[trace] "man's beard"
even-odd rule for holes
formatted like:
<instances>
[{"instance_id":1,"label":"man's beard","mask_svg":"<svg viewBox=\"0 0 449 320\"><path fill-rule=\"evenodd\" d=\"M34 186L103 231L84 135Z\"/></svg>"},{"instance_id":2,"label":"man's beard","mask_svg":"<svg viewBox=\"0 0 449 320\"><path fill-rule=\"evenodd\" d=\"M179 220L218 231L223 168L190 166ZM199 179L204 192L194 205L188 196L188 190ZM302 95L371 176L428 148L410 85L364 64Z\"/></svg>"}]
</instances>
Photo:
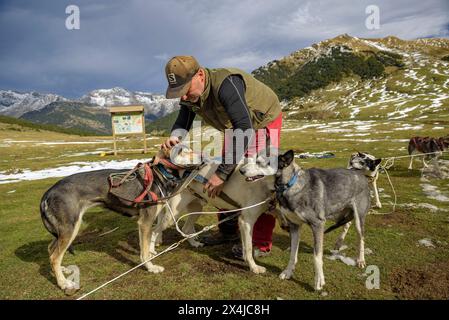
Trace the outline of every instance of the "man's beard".
<instances>
[{"instance_id":1,"label":"man's beard","mask_svg":"<svg viewBox=\"0 0 449 320\"><path fill-rule=\"evenodd\" d=\"M187 101L194 103L198 101L199 100L199 96L195 96L193 97L189 97L188 96Z\"/></svg>"}]
</instances>

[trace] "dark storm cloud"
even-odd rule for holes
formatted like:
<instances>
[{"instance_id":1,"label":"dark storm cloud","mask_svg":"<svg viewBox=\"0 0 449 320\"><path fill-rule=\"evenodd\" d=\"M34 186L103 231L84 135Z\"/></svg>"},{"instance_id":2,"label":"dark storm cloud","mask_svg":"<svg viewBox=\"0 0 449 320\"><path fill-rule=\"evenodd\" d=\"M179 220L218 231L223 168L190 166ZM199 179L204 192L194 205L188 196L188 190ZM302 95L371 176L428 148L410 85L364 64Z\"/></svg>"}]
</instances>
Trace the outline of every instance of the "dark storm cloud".
<instances>
[{"instance_id":1,"label":"dark storm cloud","mask_svg":"<svg viewBox=\"0 0 449 320\"><path fill-rule=\"evenodd\" d=\"M141 0L121 1L110 0L106 1L6 1L0 2L0 89L34 90L76 97L93 89L120 86L133 90L165 92L164 66L167 59L176 54L193 54L205 67L234 66L250 71L259 66L316 42L345 33L360 37L378 37L393 35L406 39L434 36L448 36L449 11L446 1L308 1L281 0L259 1L207 1L203 0L187 1L145 1ZM71 4L79 5L81 21L81 30L66 30L65 25L66 15L65 8ZM365 7L372 4L380 8L381 29L369 31L365 26Z\"/></svg>"}]
</instances>

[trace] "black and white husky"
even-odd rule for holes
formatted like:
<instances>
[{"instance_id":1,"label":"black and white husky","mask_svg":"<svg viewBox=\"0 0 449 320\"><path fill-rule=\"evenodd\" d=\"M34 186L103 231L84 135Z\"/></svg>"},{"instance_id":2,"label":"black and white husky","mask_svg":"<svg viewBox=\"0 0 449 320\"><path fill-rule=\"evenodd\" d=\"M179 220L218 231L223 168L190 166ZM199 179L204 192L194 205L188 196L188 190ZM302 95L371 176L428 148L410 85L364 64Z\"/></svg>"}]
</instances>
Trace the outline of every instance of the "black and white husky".
<instances>
[{"instance_id":1,"label":"black and white husky","mask_svg":"<svg viewBox=\"0 0 449 320\"><path fill-rule=\"evenodd\" d=\"M349 169L358 170L362 171L369 179L373 190L377 209L382 207L380 200L377 186L377 182L381 165L382 159L380 158L377 159L376 157L370 154L361 152L354 152L350 157L347 168Z\"/></svg>"},{"instance_id":2,"label":"black and white husky","mask_svg":"<svg viewBox=\"0 0 449 320\"><path fill-rule=\"evenodd\" d=\"M408 146L408 153L411 157L410 162L408 169L411 170L413 169L414 154L424 154L422 157L423 167L427 169L428 165L424 160L432 160L439 174L441 174L440 169L438 165L438 160L441 155L445 151L449 148L449 136L437 138L429 137L423 137L415 136L410 139Z\"/></svg>"}]
</instances>

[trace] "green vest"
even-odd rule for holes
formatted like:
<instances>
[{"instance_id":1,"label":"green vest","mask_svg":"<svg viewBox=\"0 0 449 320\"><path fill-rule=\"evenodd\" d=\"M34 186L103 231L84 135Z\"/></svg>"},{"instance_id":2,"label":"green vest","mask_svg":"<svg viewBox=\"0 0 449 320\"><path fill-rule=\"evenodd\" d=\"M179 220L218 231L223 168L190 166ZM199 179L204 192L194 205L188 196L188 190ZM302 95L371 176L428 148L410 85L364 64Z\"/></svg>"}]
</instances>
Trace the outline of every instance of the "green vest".
<instances>
[{"instance_id":1,"label":"green vest","mask_svg":"<svg viewBox=\"0 0 449 320\"><path fill-rule=\"evenodd\" d=\"M181 104L186 105L202 117L205 122L218 130L222 131L233 128L228 115L218 98L218 93L224 79L231 75L238 75L242 77L246 86L245 95L246 104L247 104L254 129L261 129L278 117L281 111L281 107L277 95L267 86L249 74L239 69L233 68L206 69L206 80L205 89L197 103L190 103L182 100Z\"/></svg>"}]
</instances>

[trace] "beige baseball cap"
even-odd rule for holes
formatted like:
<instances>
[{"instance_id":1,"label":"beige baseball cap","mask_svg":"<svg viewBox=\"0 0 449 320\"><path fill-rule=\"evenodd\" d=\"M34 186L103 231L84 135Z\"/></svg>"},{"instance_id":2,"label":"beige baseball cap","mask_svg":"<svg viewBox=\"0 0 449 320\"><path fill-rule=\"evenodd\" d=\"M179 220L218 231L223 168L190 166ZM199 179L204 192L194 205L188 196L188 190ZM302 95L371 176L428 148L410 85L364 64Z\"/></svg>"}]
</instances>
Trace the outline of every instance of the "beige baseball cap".
<instances>
[{"instance_id":1,"label":"beige baseball cap","mask_svg":"<svg viewBox=\"0 0 449 320\"><path fill-rule=\"evenodd\" d=\"M168 83L168 87L166 93L166 98L170 99L175 98L181 97L186 94L189 89L192 77L199 71L200 67L196 59L192 56L175 56L169 60L165 67L165 71Z\"/></svg>"}]
</instances>

